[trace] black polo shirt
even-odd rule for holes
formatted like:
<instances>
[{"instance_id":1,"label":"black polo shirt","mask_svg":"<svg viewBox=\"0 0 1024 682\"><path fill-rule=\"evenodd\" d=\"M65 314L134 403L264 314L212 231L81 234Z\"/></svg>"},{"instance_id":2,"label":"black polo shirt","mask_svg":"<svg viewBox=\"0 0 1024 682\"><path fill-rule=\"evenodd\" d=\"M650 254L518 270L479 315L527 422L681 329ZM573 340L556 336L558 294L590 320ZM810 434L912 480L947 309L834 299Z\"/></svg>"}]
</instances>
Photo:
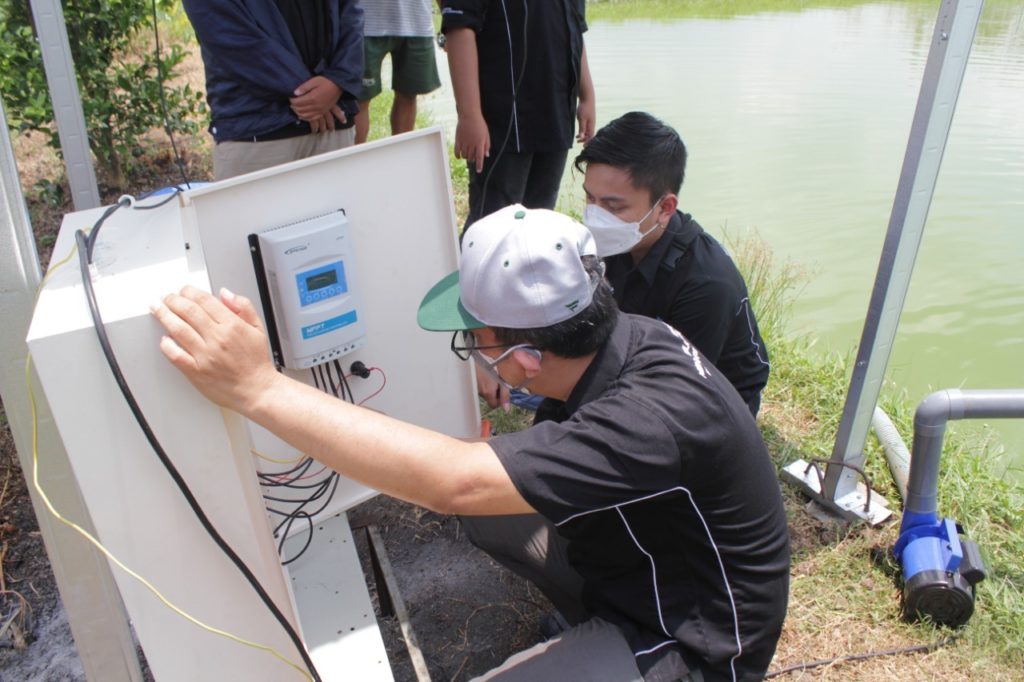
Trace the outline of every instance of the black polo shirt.
<instances>
[{"instance_id":1,"label":"black polo shirt","mask_svg":"<svg viewBox=\"0 0 1024 682\"><path fill-rule=\"evenodd\" d=\"M324 0L275 0L278 8L284 18L304 64L313 73L318 73L331 46L330 19Z\"/></svg>"},{"instance_id":2,"label":"black polo shirt","mask_svg":"<svg viewBox=\"0 0 1024 682\"><path fill-rule=\"evenodd\" d=\"M442 0L442 31L468 26L476 32L478 55L481 106L489 130L492 148L498 149L509 130L507 149L519 152L547 152L567 150L573 146L583 43L582 33L586 31L584 0L541 0Z\"/></svg>"},{"instance_id":3,"label":"black polo shirt","mask_svg":"<svg viewBox=\"0 0 1024 682\"><path fill-rule=\"evenodd\" d=\"M663 320L681 332L725 375L747 403L759 404L760 393L767 383L770 369L768 354L751 307L746 285L734 262L721 245L688 214L676 212L663 234L639 264L634 265L629 252L606 258L606 275L614 290L614 295L622 311Z\"/></svg>"},{"instance_id":4,"label":"black polo shirt","mask_svg":"<svg viewBox=\"0 0 1024 682\"><path fill-rule=\"evenodd\" d=\"M549 418L524 431L496 436L490 442L521 495L567 538L570 563L585 579L583 601L590 614L611 621L623 630L646 680L674 680L686 669L700 668L706 680L761 679L773 655L786 610L789 566L788 533L776 472L749 411L721 374L681 335L662 322L623 313L608 343L598 353L565 404L548 399L537 418Z\"/></svg>"}]
</instances>

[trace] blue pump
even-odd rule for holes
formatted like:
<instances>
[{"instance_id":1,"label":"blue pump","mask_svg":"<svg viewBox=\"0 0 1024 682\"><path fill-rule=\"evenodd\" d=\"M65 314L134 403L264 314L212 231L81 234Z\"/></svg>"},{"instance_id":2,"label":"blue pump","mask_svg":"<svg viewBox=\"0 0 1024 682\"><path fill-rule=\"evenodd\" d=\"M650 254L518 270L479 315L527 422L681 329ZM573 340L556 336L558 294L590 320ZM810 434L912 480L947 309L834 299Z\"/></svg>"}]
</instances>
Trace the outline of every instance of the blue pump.
<instances>
[{"instance_id":1,"label":"blue pump","mask_svg":"<svg viewBox=\"0 0 1024 682\"><path fill-rule=\"evenodd\" d=\"M985 578L986 570L978 544L964 537L962 527L951 519L938 517L936 505L939 463L946 422L953 419L1024 417L1024 390L988 390L966 391L952 389L931 394L920 403L915 414L913 444L904 513L899 536L892 550L903 571L903 613L909 619L928 617L935 623L951 627L964 626L974 612L976 585Z\"/></svg>"},{"instance_id":2,"label":"blue pump","mask_svg":"<svg viewBox=\"0 0 1024 682\"><path fill-rule=\"evenodd\" d=\"M974 611L975 585L985 577L984 564L977 544L961 536L962 529L951 519L925 515L907 514L904 518L900 534L893 551L903 570L904 588L903 610L906 617L912 619L927 616L934 622L951 627L961 626L969 620Z\"/></svg>"}]
</instances>

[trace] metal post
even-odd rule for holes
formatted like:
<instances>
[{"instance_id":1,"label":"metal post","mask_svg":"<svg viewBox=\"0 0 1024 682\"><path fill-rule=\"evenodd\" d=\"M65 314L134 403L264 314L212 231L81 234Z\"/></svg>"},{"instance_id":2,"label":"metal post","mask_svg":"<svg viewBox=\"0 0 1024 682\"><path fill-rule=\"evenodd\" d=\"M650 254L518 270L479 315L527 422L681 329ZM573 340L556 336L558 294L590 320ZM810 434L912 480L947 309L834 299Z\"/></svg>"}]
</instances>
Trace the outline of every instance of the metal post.
<instances>
[{"instance_id":1,"label":"metal post","mask_svg":"<svg viewBox=\"0 0 1024 682\"><path fill-rule=\"evenodd\" d=\"M861 467L864 461L864 448L872 414L878 398L912 273L968 58L983 6L982 0L944 0L940 7L888 228L846 401L830 461ZM823 494L824 502L833 504L856 489L856 473L848 467L830 463L827 469Z\"/></svg>"},{"instance_id":2,"label":"metal post","mask_svg":"<svg viewBox=\"0 0 1024 682\"><path fill-rule=\"evenodd\" d=\"M125 611L108 565L89 544L72 531L53 519L30 484L29 490L42 535L85 672L91 681L138 682L142 677ZM23 473L30 480L32 468L31 443L31 413L25 385L25 360L28 350L25 340L31 318L35 294L41 280L38 257L7 129L5 113L0 102L0 224L0 318L4 321L0 328L0 394L13 435ZM44 397L36 384L35 396L38 408L40 464L40 476L51 499L60 511L87 529L93 528Z\"/></svg>"},{"instance_id":3,"label":"metal post","mask_svg":"<svg viewBox=\"0 0 1024 682\"><path fill-rule=\"evenodd\" d=\"M37 31L68 179L75 209L83 210L100 206L100 200L78 86L60 0L30 0Z\"/></svg>"}]
</instances>

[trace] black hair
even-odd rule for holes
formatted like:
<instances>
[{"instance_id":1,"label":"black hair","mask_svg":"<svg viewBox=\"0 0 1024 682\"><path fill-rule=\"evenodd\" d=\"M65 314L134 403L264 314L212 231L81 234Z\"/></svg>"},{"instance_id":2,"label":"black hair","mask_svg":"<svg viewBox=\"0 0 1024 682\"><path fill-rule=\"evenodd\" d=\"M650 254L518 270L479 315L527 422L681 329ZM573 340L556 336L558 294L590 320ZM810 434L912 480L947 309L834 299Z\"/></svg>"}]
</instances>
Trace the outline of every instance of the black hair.
<instances>
[{"instance_id":1,"label":"black hair","mask_svg":"<svg viewBox=\"0 0 1024 682\"><path fill-rule=\"evenodd\" d=\"M627 171L635 188L648 189L652 203L669 193L679 194L684 178L687 154L685 145L675 130L650 114L642 112L630 112L601 127L574 160L575 169L585 173L585 165L593 163L604 164Z\"/></svg>"},{"instance_id":2,"label":"black hair","mask_svg":"<svg viewBox=\"0 0 1024 682\"><path fill-rule=\"evenodd\" d=\"M564 358L576 358L585 356L597 350L607 341L616 322L619 311L610 286L603 276L604 272L603 263L595 256L582 256L583 266L593 282L597 282L590 304L571 318L547 327L527 329L492 328L499 343L510 345L527 344L541 351L548 351Z\"/></svg>"}]
</instances>

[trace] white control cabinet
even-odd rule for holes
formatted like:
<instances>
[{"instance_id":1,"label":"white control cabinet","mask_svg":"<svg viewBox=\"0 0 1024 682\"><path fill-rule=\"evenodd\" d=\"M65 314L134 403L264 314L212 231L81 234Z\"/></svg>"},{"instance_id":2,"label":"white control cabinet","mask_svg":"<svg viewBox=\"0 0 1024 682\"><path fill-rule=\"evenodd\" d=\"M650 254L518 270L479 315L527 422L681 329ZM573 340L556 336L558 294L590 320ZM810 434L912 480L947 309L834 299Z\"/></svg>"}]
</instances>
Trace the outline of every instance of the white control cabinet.
<instances>
[{"instance_id":1,"label":"white control cabinet","mask_svg":"<svg viewBox=\"0 0 1024 682\"><path fill-rule=\"evenodd\" d=\"M344 477L311 524L293 529L283 548L292 554L312 534L309 547L296 562L283 566L258 475L285 467L254 456L256 450L281 460L300 456L271 434L206 401L158 352L162 328L148 312L151 303L188 283L211 291L224 287L258 302L261 298L247 235L269 235L277 228L345 210L347 244L300 265L289 265L292 290L329 291L356 312L356 323L338 325L354 335L339 342L346 365L357 360L373 371L368 379L351 379L351 399L387 414L461 438L477 435L479 416L471 368L448 352L449 337L420 330L415 324L417 304L431 285L457 266L457 242L445 144L440 129L429 129L316 157L192 190L161 208L148 211L120 209L103 226L95 247L92 280L110 341L128 383L155 434L215 527L247 564L287 619L297 628L323 680L390 680L391 674L344 512L376 493ZM76 257L50 273L39 298L27 341L80 489L103 545L182 609L207 624L301 662L298 652L264 604L200 525L136 424L104 360L87 308ZM153 674L159 682L219 680L285 681L306 679L300 672L266 652L201 629L164 605L135 579L113 566L116 581ZM102 209L66 215L54 252L54 264L72 252L74 230L92 226ZM315 383L304 358L326 352L292 344L292 360L283 371L297 380ZM310 327L300 316L317 305L298 306L298 330Z\"/></svg>"}]
</instances>

